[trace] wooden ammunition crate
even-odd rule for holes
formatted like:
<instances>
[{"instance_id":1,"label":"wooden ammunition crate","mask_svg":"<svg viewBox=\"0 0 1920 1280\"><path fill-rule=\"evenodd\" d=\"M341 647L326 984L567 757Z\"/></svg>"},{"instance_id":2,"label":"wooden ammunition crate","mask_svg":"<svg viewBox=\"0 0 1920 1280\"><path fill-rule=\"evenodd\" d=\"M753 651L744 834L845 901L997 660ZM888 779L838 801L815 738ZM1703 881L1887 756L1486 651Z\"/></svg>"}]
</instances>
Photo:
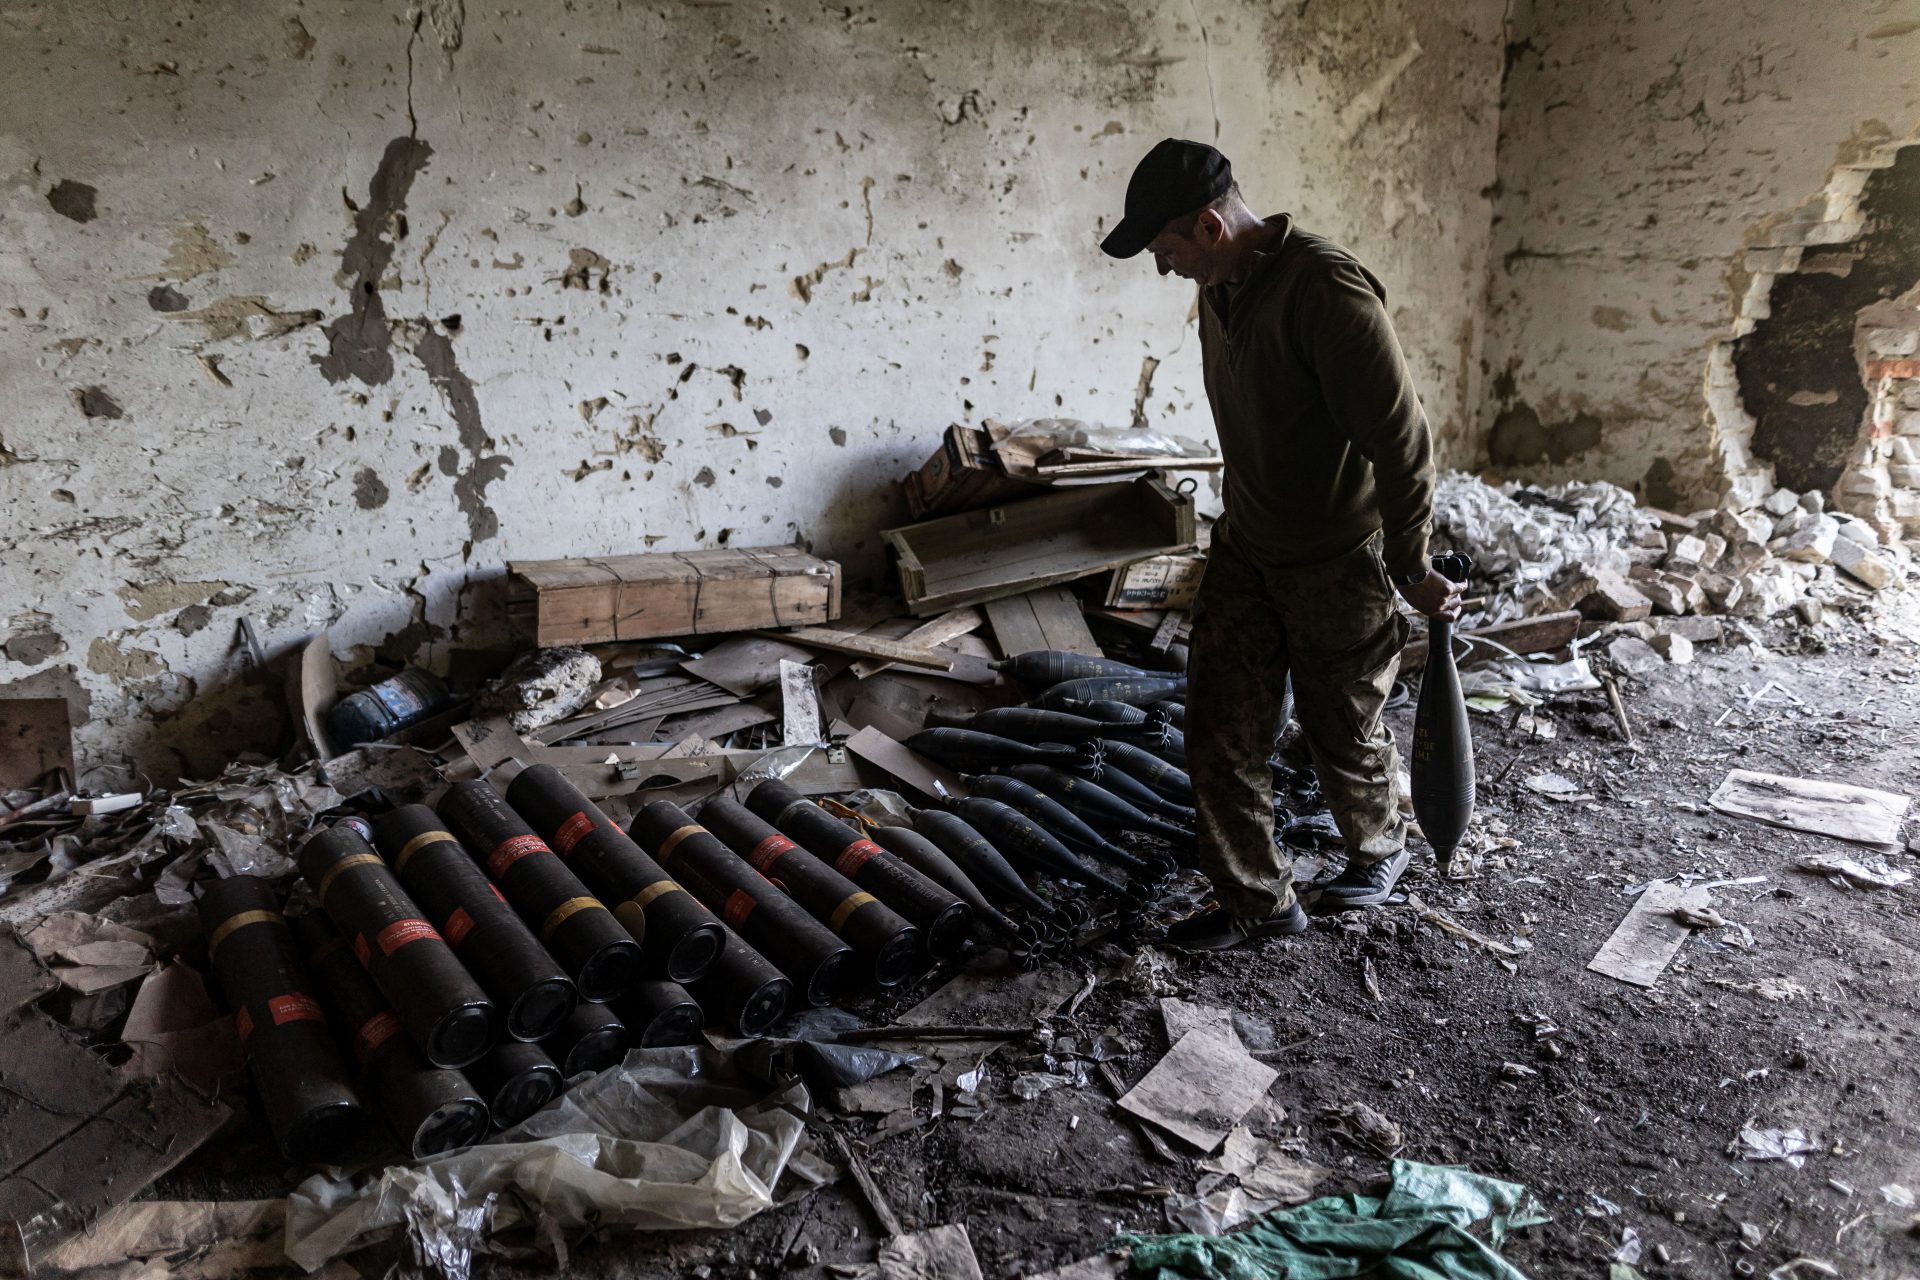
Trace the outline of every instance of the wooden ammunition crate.
<instances>
[{"instance_id":1,"label":"wooden ammunition crate","mask_svg":"<svg viewBox=\"0 0 1920 1280\"><path fill-rule=\"evenodd\" d=\"M940 446L926 463L905 478L905 489L910 513L915 520L974 509L1026 497L1036 492L1036 485L1008 476L991 447L990 429L954 424L947 429Z\"/></svg>"},{"instance_id":2,"label":"wooden ammunition crate","mask_svg":"<svg viewBox=\"0 0 1920 1280\"><path fill-rule=\"evenodd\" d=\"M818 624L838 618L841 605L841 569L839 563L823 560L792 546L509 562L509 617L517 633L544 647Z\"/></svg>"},{"instance_id":3,"label":"wooden ammunition crate","mask_svg":"<svg viewBox=\"0 0 1920 1280\"><path fill-rule=\"evenodd\" d=\"M1107 606L1125 609L1169 609L1186 610L1192 608L1206 564L1205 555L1195 552L1155 556L1132 563L1114 571L1104 602Z\"/></svg>"},{"instance_id":4,"label":"wooden ammunition crate","mask_svg":"<svg viewBox=\"0 0 1920 1280\"><path fill-rule=\"evenodd\" d=\"M919 616L1059 584L1111 570L1144 558L1194 548L1197 518L1192 498L1176 492L1156 476L1128 483L1086 486L882 532L894 556L902 591L910 611Z\"/></svg>"}]
</instances>

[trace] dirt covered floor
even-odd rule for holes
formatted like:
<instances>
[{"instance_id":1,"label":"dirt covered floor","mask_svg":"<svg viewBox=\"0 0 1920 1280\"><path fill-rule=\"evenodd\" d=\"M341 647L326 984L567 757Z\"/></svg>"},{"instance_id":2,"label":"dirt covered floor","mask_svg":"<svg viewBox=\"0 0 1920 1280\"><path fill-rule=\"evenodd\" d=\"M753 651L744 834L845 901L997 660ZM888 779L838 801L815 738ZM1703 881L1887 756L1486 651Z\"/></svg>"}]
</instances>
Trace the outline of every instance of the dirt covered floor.
<instances>
[{"instance_id":1,"label":"dirt covered floor","mask_svg":"<svg viewBox=\"0 0 1920 1280\"><path fill-rule=\"evenodd\" d=\"M1555 1218L1510 1243L1508 1257L1535 1278L1603 1275L1623 1243L1637 1237L1643 1276L1764 1276L1800 1257L1822 1260L1847 1277L1920 1275L1920 1238L1898 1188L1920 1188L1920 1072L1915 1053L1920 886L1852 891L1794 867L1798 855L1844 845L1711 812L1705 802L1731 767L1911 790L1920 764L1920 607L1765 636L1769 647L1721 645L1622 686L1638 744L1629 748L1600 694L1567 695L1538 710L1545 738L1514 709L1475 717L1484 845L1470 876L1442 879L1426 856L1403 884L1426 906L1520 953L1508 960L1429 924L1413 903L1318 922L1305 936L1228 954L1149 953L1120 933L1083 952L1082 975L1098 979L1074 1018L1052 1023L1084 1049L1104 1032L1131 1050L1111 1064L1129 1085L1169 1049L1156 997L1169 994L1237 1011L1243 1036L1280 1075L1248 1122L1263 1137L1300 1140L1305 1156L1333 1171L1323 1190L1363 1188L1384 1177L1385 1155L1338 1136L1327 1109L1364 1102L1403 1130L1402 1155L1525 1182ZM1159 1232L1208 1176L1191 1156L1157 1156L1097 1073L1022 1101L1011 1085L1043 1046L1012 1043L989 1061L976 1113L921 1086L907 1112L822 1117L851 1139L907 1226L965 1222L989 1280L1045 1271L1097 1252L1118 1232ZM875 1256L879 1226L846 1179L724 1233L613 1236L577 1246L569 1273L610 1277L844 1277ZM1651 991L1585 969L1648 880L1685 875L1701 882L1765 878L1711 891L1729 926L1695 933ZM1804 1131L1816 1146L1802 1167L1740 1159L1728 1147L1745 1125ZM886 1020L946 980L938 974L863 1014ZM475 1275L549 1274L547 1266L479 1259ZM1527 784L1545 773L1571 780L1580 799L1552 799ZM210 1189L187 1168L155 1193L204 1194ZM1411 708L1397 714L1403 744Z\"/></svg>"}]
</instances>

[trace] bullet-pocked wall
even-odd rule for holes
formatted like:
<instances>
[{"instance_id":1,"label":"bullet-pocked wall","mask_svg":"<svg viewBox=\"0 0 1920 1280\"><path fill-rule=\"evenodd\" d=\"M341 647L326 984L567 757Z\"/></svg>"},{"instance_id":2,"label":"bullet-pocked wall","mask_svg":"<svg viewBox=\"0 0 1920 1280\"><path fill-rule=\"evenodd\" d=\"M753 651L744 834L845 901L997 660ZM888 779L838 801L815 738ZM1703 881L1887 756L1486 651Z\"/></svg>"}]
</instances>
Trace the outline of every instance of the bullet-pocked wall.
<instances>
[{"instance_id":1,"label":"bullet-pocked wall","mask_svg":"<svg viewBox=\"0 0 1920 1280\"><path fill-rule=\"evenodd\" d=\"M1605 478L1634 488L1652 502L1691 510L1727 492L1748 499L1770 485L1771 466L1751 450L1753 421L1741 404L1731 345L1763 314L1775 274L1794 270L1803 248L1858 235L1857 201L1870 172L1891 163L1900 142L1920 136L1920 0L1809 6L1778 1L1669 0L1651 5L1515 0L1506 60L1487 343L1486 456L1498 474L1547 479Z\"/></svg>"},{"instance_id":2,"label":"bullet-pocked wall","mask_svg":"<svg viewBox=\"0 0 1920 1280\"><path fill-rule=\"evenodd\" d=\"M790 4L582 0L506 7L458 0L89 4L23 0L0 12L0 501L0 693L70 693L89 762L131 757L152 774L206 773L238 747L279 741L282 691L243 667L236 624L251 617L272 656L326 626L343 662L441 660L450 647L498 641L504 560L806 540L868 580L882 569L875 531L902 515L896 482L950 421L1058 414L1210 435L1186 287L1098 255L1134 160L1162 135L1218 139L1254 202L1349 243L1380 273L1444 448L1458 454L1479 396L1479 329L1493 172L1502 5L1491 0L1441 8L1400 0L1286 7L1253 0Z\"/></svg>"}]
</instances>

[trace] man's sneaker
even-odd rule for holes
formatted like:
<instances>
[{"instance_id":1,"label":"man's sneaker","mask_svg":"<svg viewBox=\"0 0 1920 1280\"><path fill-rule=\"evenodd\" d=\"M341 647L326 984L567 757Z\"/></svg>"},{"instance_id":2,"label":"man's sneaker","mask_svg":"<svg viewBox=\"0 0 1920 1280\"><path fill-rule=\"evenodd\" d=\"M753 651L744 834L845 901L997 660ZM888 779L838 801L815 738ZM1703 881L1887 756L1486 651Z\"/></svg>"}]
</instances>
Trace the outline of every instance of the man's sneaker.
<instances>
[{"instance_id":1,"label":"man's sneaker","mask_svg":"<svg viewBox=\"0 0 1920 1280\"><path fill-rule=\"evenodd\" d=\"M1257 939L1298 934L1309 928L1310 918L1296 899L1275 914L1260 920L1244 920L1234 917L1224 907L1216 906L1169 926L1162 940L1166 945L1195 950L1223 950Z\"/></svg>"},{"instance_id":2,"label":"man's sneaker","mask_svg":"<svg viewBox=\"0 0 1920 1280\"><path fill-rule=\"evenodd\" d=\"M1323 913L1379 905L1386 901L1410 863L1411 853L1404 848L1386 859L1367 863L1351 857L1339 875L1319 886L1316 905Z\"/></svg>"}]
</instances>

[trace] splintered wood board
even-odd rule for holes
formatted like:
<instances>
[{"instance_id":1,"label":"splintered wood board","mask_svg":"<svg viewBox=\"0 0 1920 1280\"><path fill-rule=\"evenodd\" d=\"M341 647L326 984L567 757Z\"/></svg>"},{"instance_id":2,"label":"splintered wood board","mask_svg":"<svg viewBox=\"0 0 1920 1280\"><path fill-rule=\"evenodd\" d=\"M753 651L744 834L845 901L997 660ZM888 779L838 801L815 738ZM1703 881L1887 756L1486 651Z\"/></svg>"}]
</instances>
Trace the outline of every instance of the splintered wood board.
<instances>
[{"instance_id":1,"label":"splintered wood board","mask_svg":"<svg viewBox=\"0 0 1920 1280\"><path fill-rule=\"evenodd\" d=\"M1674 882L1655 882L1646 888L1586 968L1634 985L1652 987L1683 944L1692 930L1674 916L1677 907L1699 912L1709 905L1709 892L1703 887L1684 889Z\"/></svg>"},{"instance_id":2,"label":"splintered wood board","mask_svg":"<svg viewBox=\"0 0 1920 1280\"><path fill-rule=\"evenodd\" d=\"M954 610L905 632L898 639L903 643L931 649L969 633L981 626L984 620L979 610L971 607ZM895 664L884 660L862 658L854 662L850 669L857 678L864 679L888 669Z\"/></svg>"},{"instance_id":3,"label":"splintered wood board","mask_svg":"<svg viewBox=\"0 0 1920 1280\"><path fill-rule=\"evenodd\" d=\"M893 553L903 595L913 615L928 616L966 604L980 603L1098 574L1147 557L1194 547L1198 530L1192 497L1177 493L1156 477L1125 484L1098 484L884 531L882 535Z\"/></svg>"},{"instance_id":4,"label":"splintered wood board","mask_svg":"<svg viewBox=\"0 0 1920 1280\"><path fill-rule=\"evenodd\" d=\"M813 668L806 664L784 660L780 663L782 707L783 742L789 745L816 744L824 741L819 700L814 682Z\"/></svg>"},{"instance_id":5,"label":"splintered wood board","mask_svg":"<svg viewBox=\"0 0 1920 1280\"><path fill-rule=\"evenodd\" d=\"M949 796L964 797L970 792L956 771L919 755L877 728L867 726L858 730L846 741L846 750L866 760L929 800L938 800L940 793L937 787L944 787Z\"/></svg>"},{"instance_id":6,"label":"splintered wood board","mask_svg":"<svg viewBox=\"0 0 1920 1280\"><path fill-rule=\"evenodd\" d=\"M885 660L903 665L949 671L954 665L954 659L920 646L866 635L807 627L780 634L782 638L811 647Z\"/></svg>"},{"instance_id":7,"label":"splintered wood board","mask_svg":"<svg viewBox=\"0 0 1920 1280\"><path fill-rule=\"evenodd\" d=\"M1066 587L1051 587L987 602L984 607L1002 653L1008 657L1040 650L1058 650L1095 656L1103 654L1087 626L1078 599Z\"/></svg>"},{"instance_id":8,"label":"splintered wood board","mask_svg":"<svg viewBox=\"0 0 1920 1280\"><path fill-rule=\"evenodd\" d=\"M1770 825L1829 836L1858 843L1878 846L1898 843L1901 824L1910 801L1908 796L1853 785L1734 769L1709 799L1710 806L1722 812L1752 818Z\"/></svg>"}]
</instances>

